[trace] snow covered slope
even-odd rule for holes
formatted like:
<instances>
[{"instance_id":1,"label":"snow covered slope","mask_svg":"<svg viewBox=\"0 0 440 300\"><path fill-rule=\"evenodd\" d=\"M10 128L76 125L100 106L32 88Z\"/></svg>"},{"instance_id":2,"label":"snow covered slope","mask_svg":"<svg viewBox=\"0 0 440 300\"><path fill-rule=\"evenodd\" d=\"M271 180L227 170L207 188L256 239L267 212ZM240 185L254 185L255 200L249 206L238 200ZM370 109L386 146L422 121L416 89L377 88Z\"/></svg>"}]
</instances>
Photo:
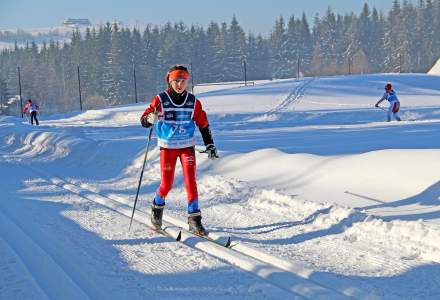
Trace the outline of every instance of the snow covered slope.
<instances>
[{"instance_id":1,"label":"snow covered slope","mask_svg":"<svg viewBox=\"0 0 440 300\"><path fill-rule=\"evenodd\" d=\"M433 75L439 75L440 73L440 58L435 64L428 72L428 74Z\"/></svg>"},{"instance_id":2,"label":"snow covered slope","mask_svg":"<svg viewBox=\"0 0 440 300\"><path fill-rule=\"evenodd\" d=\"M186 244L177 243L146 228L149 205L159 181L159 152L154 138L146 167L137 221L129 233L127 213L133 201L148 133L137 123L145 104L53 116L42 116L41 127L31 127L15 117L1 117L0 122L0 188L3 192L0 203L0 298L57 298L212 299L345 299L437 299L440 292L440 138L440 77L420 74L377 74L372 75L310 78L274 81L253 86L215 90L198 94L208 114L220 158L213 162L198 154L198 183L204 223L216 236L232 235L234 248L223 253L190 238ZM169 222L177 226L184 224L186 203L181 171L178 167L174 190L168 196L165 214ZM372 106L381 96L386 82L392 82L402 103L402 122L385 123L385 112Z\"/></svg>"}]
</instances>

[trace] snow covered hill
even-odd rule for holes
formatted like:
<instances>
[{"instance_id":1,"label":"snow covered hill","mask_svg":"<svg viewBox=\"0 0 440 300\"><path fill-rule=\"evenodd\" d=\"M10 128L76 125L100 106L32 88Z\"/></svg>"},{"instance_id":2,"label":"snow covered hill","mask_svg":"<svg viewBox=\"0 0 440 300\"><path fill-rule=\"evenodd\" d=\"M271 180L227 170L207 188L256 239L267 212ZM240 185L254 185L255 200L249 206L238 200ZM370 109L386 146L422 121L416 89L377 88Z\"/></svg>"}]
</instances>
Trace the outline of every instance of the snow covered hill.
<instances>
[{"instance_id":1,"label":"snow covered hill","mask_svg":"<svg viewBox=\"0 0 440 300\"><path fill-rule=\"evenodd\" d=\"M222 250L190 236L181 244L147 229L149 205L159 181L159 153L154 139L144 175L140 208L133 230L128 233L128 224L143 158L147 133L137 122L145 104L127 106L55 116L42 116L41 126L34 128L14 117L0 117L0 169L2 197L0 203L0 299L81 299L91 298L122 299L340 299L437 299L440 292L440 94L440 77L421 74L377 74L367 75L280 80L251 86L212 90L198 94L208 115L221 158L213 162L198 153L198 184L204 223L217 237L232 236L234 247ZM183 226L186 218L184 189L179 167L174 188L167 199L166 220L171 226ZM385 111L373 107L387 82L392 82L402 103L401 114L402 122L385 122Z\"/></svg>"},{"instance_id":2,"label":"snow covered hill","mask_svg":"<svg viewBox=\"0 0 440 300\"><path fill-rule=\"evenodd\" d=\"M27 43L35 42L38 47L42 48L44 43L48 44L52 41L59 42L62 47L63 43L70 42L72 35L75 30L79 30L83 35L85 32L87 27L79 27L57 26L52 27L38 28L14 29L6 29L0 30L0 50L7 49L14 49L15 41L19 47L25 47Z\"/></svg>"},{"instance_id":3,"label":"snow covered hill","mask_svg":"<svg viewBox=\"0 0 440 300\"><path fill-rule=\"evenodd\" d=\"M440 73L440 58L429 71L428 74L433 75L439 75Z\"/></svg>"}]
</instances>

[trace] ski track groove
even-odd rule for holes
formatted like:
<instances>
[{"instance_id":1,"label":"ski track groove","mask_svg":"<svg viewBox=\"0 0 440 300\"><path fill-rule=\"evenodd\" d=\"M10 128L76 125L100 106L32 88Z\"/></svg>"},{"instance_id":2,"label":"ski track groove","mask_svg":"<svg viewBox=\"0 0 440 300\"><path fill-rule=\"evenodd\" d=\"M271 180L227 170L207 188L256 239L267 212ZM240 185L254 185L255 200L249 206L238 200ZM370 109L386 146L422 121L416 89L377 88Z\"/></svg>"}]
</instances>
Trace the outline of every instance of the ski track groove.
<instances>
[{"instance_id":1,"label":"ski track groove","mask_svg":"<svg viewBox=\"0 0 440 300\"><path fill-rule=\"evenodd\" d=\"M26 278L20 278L20 284L30 284L34 289L35 294L31 295L25 295L30 292L25 288L26 290L19 288L20 292L20 298L27 299L37 299L48 300L50 299L38 283L34 276L18 254L6 240L0 237L0 252L5 253L7 255L2 255L1 259L8 259L8 261L0 261L1 269L3 270L8 267L8 264L11 264L11 259L13 260L12 263L15 263L15 270L21 271ZM0 286L0 297L2 300L5 295L2 290L7 286L6 282L5 285ZM12 280L14 279L14 274L12 274ZM14 297L18 296L15 293ZM9 277L8 280L11 280Z\"/></svg>"},{"instance_id":2,"label":"ski track groove","mask_svg":"<svg viewBox=\"0 0 440 300\"><path fill-rule=\"evenodd\" d=\"M55 185L69 192L74 193L87 200L96 203L101 206L114 211L124 216L127 216L125 214L114 209L99 203L88 197L82 196L85 191L89 194L93 194L102 197L118 204L128 206L128 204L111 198L107 196L88 189L75 184L68 181L59 177L48 179L52 177L39 170L34 169L35 173L40 174L47 183ZM290 271L281 269L277 266L268 261L262 260L246 253L238 252L232 249L229 250L231 251L242 254L250 258L264 263L272 267L285 272L293 275L302 279L306 282L308 282L312 285L318 286L323 289L330 291L333 295L337 294L341 299L358 299L351 295L347 295L338 290L332 288L323 284L309 279L297 274ZM292 296L299 296L305 299L322 299L320 298L315 298L312 296L305 296L279 286L278 287L292 294ZM207 252L204 252L236 268L240 268L241 266L235 265L228 261L215 256ZM272 285L276 285L271 281L265 278L244 269L245 272L250 273L259 278ZM71 185L75 189L78 191L73 191L69 189L64 186L66 184ZM192 246L185 244L185 245L196 250L203 251ZM233 241L233 237L231 234L231 238ZM140 211L137 208L136 211Z\"/></svg>"},{"instance_id":3,"label":"ski track groove","mask_svg":"<svg viewBox=\"0 0 440 300\"><path fill-rule=\"evenodd\" d=\"M185 260L164 260L160 261L153 259L146 259L144 258L136 262L136 269L142 269L142 272L148 274L154 275L158 273L152 270L160 270L161 272L165 272L172 273L178 271L186 271L185 264ZM122 256L127 258L134 257L138 257L139 251L138 249L132 249L134 248L129 246L127 247L118 247L118 250L121 252ZM82 222L84 218L80 216L71 216L71 219L77 221L79 225L86 222ZM158 233L156 233L148 228L150 234L154 234L157 236L163 236ZM97 203L103 209L108 209ZM110 243L113 240L109 239ZM88 198L87 201L91 201Z\"/></svg>"},{"instance_id":4,"label":"ski track groove","mask_svg":"<svg viewBox=\"0 0 440 300\"><path fill-rule=\"evenodd\" d=\"M272 109L267 112L268 114L281 112L291 104L293 104L298 103L301 98L305 95L305 91L308 85L312 83L314 80L314 78L311 78L311 79L295 86L295 87L284 100Z\"/></svg>"},{"instance_id":5,"label":"ski track groove","mask_svg":"<svg viewBox=\"0 0 440 300\"><path fill-rule=\"evenodd\" d=\"M3 232L2 235L6 237L6 242L18 257L39 289L48 299L90 299L88 293L79 285L59 262L49 253L45 247L34 238L24 229L10 216L3 209L0 213L0 222L8 228L8 233ZM49 282L49 274L54 276L56 282ZM14 237L8 239L7 236L13 233ZM15 245L11 245L12 241Z\"/></svg>"}]
</instances>

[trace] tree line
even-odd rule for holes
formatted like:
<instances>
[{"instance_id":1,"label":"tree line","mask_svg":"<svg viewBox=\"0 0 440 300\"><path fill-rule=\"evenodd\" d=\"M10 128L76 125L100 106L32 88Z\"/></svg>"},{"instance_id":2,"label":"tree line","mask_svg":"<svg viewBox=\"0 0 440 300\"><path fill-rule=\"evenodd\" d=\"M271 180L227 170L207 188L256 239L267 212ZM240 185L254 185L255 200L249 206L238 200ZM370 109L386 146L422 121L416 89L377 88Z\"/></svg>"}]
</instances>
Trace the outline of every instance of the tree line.
<instances>
[{"instance_id":1,"label":"tree line","mask_svg":"<svg viewBox=\"0 0 440 300\"><path fill-rule=\"evenodd\" d=\"M415 5L410 1L393 0L392 7L386 14L365 4L361 13L337 14L329 7L323 16L316 15L311 27L305 13L301 17L277 18L269 36L245 32L235 16L230 23L211 22L206 28L198 25L187 26L182 22L131 29L108 23L99 27L87 28L85 32L73 31L70 42L48 41L39 46L34 40L21 47L16 43L13 49L3 50L0 54L0 99L3 104L12 96L18 94L17 67L20 65L23 94L37 100L46 111L67 111L78 108L78 65L82 88L83 103L86 108L135 102L134 80L136 72L137 92L140 101L144 101L164 87L164 75L169 66L176 63L185 64L191 69L194 83L233 81L243 80L245 63L247 79L251 80L295 77L299 62L302 76L313 76L357 73L388 72L426 72L440 56L440 0L419 0Z\"/></svg>"}]
</instances>

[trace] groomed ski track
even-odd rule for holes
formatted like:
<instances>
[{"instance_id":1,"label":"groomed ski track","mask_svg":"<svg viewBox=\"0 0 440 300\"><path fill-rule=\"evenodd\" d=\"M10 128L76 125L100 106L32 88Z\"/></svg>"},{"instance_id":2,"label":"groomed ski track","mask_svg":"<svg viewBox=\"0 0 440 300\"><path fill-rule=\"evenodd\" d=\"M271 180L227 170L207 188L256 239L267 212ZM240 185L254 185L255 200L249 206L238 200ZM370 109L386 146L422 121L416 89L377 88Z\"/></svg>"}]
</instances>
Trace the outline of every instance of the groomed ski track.
<instances>
[{"instance_id":1,"label":"groomed ski track","mask_svg":"<svg viewBox=\"0 0 440 300\"><path fill-rule=\"evenodd\" d=\"M168 234L175 240L180 232L181 238L180 242L191 248L199 250L261 278L267 282L291 293L292 297L301 297L297 299L356 299L321 283L306 278L314 272L297 266L291 262L283 260L245 245L242 245L233 240L235 236L231 235L232 245L230 249L197 236L184 229L187 225L182 221L175 218L164 215L164 223L163 227ZM127 230L132 211L132 208L122 201L90 190L58 177L34 169L35 173L39 174L47 183L52 184L69 192L75 194L88 201L91 201L127 217ZM134 216L134 220L153 230L149 222L149 214L137 209ZM210 233L210 237L217 240L222 240L222 236L214 233ZM74 284L70 289L75 290Z\"/></svg>"}]
</instances>

